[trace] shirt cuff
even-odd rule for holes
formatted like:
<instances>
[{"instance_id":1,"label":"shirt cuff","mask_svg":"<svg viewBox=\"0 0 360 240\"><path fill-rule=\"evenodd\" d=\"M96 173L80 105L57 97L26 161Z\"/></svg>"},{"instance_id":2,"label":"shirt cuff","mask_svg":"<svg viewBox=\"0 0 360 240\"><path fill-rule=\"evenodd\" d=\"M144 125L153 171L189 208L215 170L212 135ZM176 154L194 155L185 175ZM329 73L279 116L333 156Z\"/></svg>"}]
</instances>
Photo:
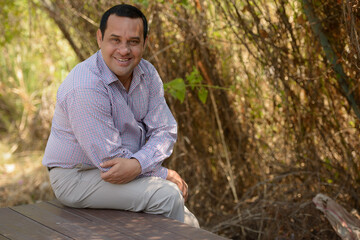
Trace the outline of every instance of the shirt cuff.
<instances>
[{"instance_id":1,"label":"shirt cuff","mask_svg":"<svg viewBox=\"0 0 360 240\"><path fill-rule=\"evenodd\" d=\"M158 170L152 172L148 172L139 176L140 177L159 177L165 179L167 178L168 173L168 169L162 166L161 167L157 169Z\"/></svg>"},{"instance_id":2,"label":"shirt cuff","mask_svg":"<svg viewBox=\"0 0 360 240\"><path fill-rule=\"evenodd\" d=\"M150 168L152 167L150 166L154 163L151 161L151 157L148 156L151 154L145 154L144 151L139 151L137 152L130 157L138 160L141 166L141 174L146 174L147 172L151 172L154 170Z\"/></svg>"}]
</instances>

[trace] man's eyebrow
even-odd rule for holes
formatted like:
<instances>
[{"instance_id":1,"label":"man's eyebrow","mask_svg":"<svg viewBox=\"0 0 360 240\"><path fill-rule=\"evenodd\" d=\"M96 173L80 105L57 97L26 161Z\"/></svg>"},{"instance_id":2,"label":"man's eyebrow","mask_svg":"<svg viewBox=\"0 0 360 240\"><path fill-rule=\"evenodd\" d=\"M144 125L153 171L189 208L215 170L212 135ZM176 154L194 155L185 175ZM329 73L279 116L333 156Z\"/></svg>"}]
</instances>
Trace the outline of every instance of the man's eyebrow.
<instances>
[{"instance_id":1,"label":"man's eyebrow","mask_svg":"<svg viewBox=\"0 0 360 240\"><path fill-rule=\"evenodd\" d=\"M137 37L133 36L135 37L130 37L131 40L139 40L140 42L141 38L136 36ZM121 38L121 36L115 34L111 34L110 37Z\"/></svg>"},{"instance_id":2,"label":"man's eyebrow","mask_svg":"<svg viewBox=\"0 0 360 240\"><path fill-rule=\"evenodd\" d=\"M140 42L140 37L130 37L131 40L139 40Z\"/></svg>"}]
</instances>

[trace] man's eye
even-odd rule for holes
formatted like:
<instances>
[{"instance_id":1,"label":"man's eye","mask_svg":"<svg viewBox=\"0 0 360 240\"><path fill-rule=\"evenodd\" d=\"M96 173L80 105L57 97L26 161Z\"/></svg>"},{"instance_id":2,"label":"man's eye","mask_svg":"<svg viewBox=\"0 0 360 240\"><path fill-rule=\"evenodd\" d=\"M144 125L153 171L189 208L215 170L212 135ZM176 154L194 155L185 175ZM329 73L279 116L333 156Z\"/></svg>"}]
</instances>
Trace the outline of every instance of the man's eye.
<instances>
[{"instance_id":1,"label":"man's eye","mask_svg":"<svg viewBox=\"0 0 360 240\"><path fill-rule=\"evenodd\" d=\"M135 40L131 40L130 43L132 45L136 45L140 42L136 40Z\"/></svg>"},{"instance_id":2,"label":"man's eye","mask_svg":"<svg viewBox=\"0 0 360 240\"><path fill-rule=\"evenodd\" d=\"M113 42L118 43L121 41L118 39L112 39Z\"/></svg>"}]
</instances>

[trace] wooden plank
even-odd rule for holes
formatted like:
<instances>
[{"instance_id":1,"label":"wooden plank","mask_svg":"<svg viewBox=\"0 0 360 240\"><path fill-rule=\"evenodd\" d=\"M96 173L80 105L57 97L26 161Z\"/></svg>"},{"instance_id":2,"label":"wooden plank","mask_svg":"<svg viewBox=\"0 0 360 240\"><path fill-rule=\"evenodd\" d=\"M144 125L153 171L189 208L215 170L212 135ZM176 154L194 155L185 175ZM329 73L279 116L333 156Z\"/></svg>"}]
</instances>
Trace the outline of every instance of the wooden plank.
<instances>
[{"instance_id":1,"label":"wooden plank","mask_svg":"<svg viewBox=\"0 0 360 240\"><path fill-rule=\"evenodd\" d=\"M99 224L95 222L91 221L91 219L82 217L65 210L44 202L30 205L24 205L10 208L17 212L22 214L56 231L75 239L134 239L134 238L121 231L121 227L115 230L103 224Z\"/></svg>"},{"instance_id":2,"label":"wooden plank","mask_svg":"<svg viewBox=\"0 0 360 240\"><path fill-rule=\"evenodd\" d=\"M198 229L172 219L167 218L163 216L140 213L136 213L127 211L113 210L89 209L79 209L67 208L57 201L52 201L50 203L75 212L81 216L105 220L109 225L116 226L122 225L124 227L140 235L148 232L150 236L162 239L173 239L171 240L180 239L207 239L211 240L226 239L202 229Z\"/></svg>"},{"instance_id":3,"label":"wooden plank","mask_svg":"<svg viewBox=\"0 0 360 240\"><path fill-rule=\"evenodd\" d=\"M127 211L103 209L81 209L69 208L56 201L49 202L55 205L79 216L83 217L87 219L91 219L96 222L100 224L104 224L109 227L117 229L121 226L121 228L125 231L131 232L134 235L138 236L138 239L170 239L174 240L179 239L183 239L185 238L177 233L167 231L162 228L152 226L151 221L143 221L145 215L149 215L144 213L132 213ZM161 216L157 216L155 217L166 218Z\"/></svg>"},{"instance_id":4,"label":"wooden plank","mask_svg":"<svg viewBox=\"0 0 360 240\"><path fill-rule=\"evenodd\" d=\"M31 240L32 239L36 240L47 239L70 239L70 238L52 230L24 216L8 208L0 208L0 239L27 239Z\"/></svg>"},{"instance_id":5,"label":"wooden plank","mask_svg":"<svg viewBox=\"0 0 360 240\"><path fill-rule=\"evenodd\" d=\"M163 231L158 229L146 229L144 225L138 225L134 226L128 223L130 219L126 219L126 221L120 222L114 224L106 220L107 218L107 214L104 215L105 218L103 219L87 213L88 210L97 211L99 210L95 209L80 209L70 208L63 205L57 200L52 201L47 203L61 208L72 213L85 218L90 219L98 224L104 224L113 229L119 229L119 227L125 232L137 239L148 239L154 236L158 237L156 239L166 239L162 237L159 238L159 235L167 236L169 233ZM108 212L114 211L119 215L125 214L125 211L115 210L103 210ZM176 240L176 235L175 238Z\"/></svg>"},{"instance_id":6,"label":"wooden plank","mask_svg":"<svg viewBox=\"0 0 360 240\"><path fill-rule=\"evenodd\" d=\"M209 239L210 240L215 240L228 239L205 230L200 228L200 229L192 227L188 225L169 218L161 218L154 221L153 222L154 226L157 227L161 227L166 230L169 231L182 233L180 234L188 239L205 240ZM148 215L146 218L151 218L153 217Z\"/></svg>"},{"instance_id":7,"label":"wooden plank","mask_svg":"<svg viewBox=\"0 0 360 240\"><path fill-rule=\"evenodd\" d=\"M206 239L212 240L227 239L222 237L202 229L195 228L181 222L168 218L158 215L143 214L141 221L147 222L151 222L151 227L156 228L163 229L163 230L179 234L182 238L199 240ZM137 213L135 213L131 212L127 212L128 218Z\"/></svg>"}]
</instances>

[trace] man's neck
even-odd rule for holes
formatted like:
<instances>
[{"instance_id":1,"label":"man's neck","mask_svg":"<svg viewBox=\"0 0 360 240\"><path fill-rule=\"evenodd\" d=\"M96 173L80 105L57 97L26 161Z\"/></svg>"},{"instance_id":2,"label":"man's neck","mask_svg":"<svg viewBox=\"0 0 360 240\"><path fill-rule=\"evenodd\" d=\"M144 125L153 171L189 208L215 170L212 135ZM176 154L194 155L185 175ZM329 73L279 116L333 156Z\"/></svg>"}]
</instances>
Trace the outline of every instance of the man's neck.
<instances>
[{"instance_id":1,"label":"man's neck","mask_svg":"<svg viewBox=\"0 0 360 240\"><path fill-rule=\"evenodd\" d=\"M133 74L131 74L131 76L125 80L120 80L119 78L119 80L122 84L128 93L131 85L132 79Z\"/></svg>"}]
</instances>

